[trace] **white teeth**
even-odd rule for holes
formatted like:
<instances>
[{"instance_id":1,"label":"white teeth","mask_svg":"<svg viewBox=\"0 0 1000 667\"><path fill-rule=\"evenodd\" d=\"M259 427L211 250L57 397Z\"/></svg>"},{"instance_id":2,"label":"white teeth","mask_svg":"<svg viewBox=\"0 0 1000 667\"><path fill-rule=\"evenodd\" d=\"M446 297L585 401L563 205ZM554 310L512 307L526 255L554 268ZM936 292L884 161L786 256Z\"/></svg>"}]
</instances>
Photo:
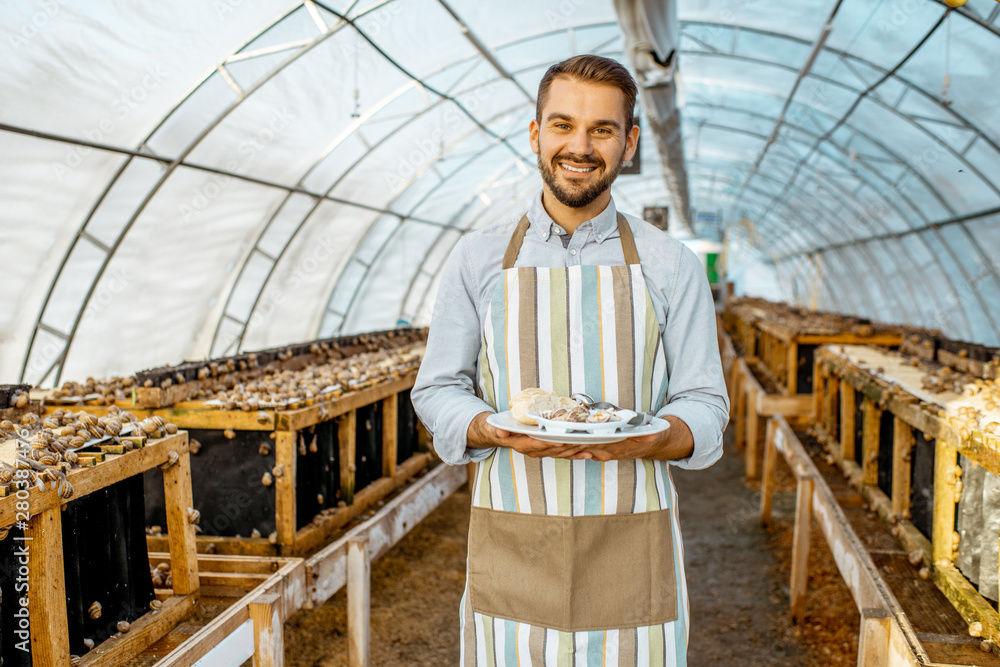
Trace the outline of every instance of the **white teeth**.
<instances>
[{"instance_id":1,"label":"white teeth","mask_svg":"<svg viewBox=\"0 0 1000 667\"><path fill-rule=\"evenodd\" d=\"M589 172L595 169L595 167L580 168L576 168L566 164L560 162L560 166L566 169L571 171L584 173Z\"/></svg>"}]
</instances>

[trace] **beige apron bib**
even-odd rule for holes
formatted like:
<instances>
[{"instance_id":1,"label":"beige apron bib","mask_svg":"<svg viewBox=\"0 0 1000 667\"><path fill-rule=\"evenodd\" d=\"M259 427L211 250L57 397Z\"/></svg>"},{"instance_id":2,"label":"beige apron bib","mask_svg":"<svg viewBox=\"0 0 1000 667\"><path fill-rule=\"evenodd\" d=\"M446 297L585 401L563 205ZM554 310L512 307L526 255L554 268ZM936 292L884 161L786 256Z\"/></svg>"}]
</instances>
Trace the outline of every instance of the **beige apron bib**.
<instances>
[{"instance_id":1,"label":"beige apron bib","mask_svg":"<svg viewBox=\"0 0 1000 667\"><path fill-rule=\"evenodd\" d=\"M687 606L674 490L666 462L645 460L598 461L527 457L500 447L477 467L470 527L468 579L462 606L462 664L467 665L672 665L685 663ZM513 267L529 224L524 215L512 236L485 322L478 389L496 411L508 410L510 397L527 387L542 387L566 396L578 391L637 410L654 411L662 405L666 391L666 363L656 318L627 221L619 213L618 220L625 266Z\"/></svg>"}]
</instances>

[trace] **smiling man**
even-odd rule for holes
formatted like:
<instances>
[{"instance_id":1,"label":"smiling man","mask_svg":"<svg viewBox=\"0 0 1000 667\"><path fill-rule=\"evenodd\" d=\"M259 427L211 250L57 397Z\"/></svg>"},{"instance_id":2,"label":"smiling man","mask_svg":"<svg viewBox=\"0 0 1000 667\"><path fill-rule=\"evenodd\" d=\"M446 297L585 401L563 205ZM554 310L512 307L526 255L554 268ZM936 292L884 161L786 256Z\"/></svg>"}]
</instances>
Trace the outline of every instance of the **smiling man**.
<instances>
[{"instance_id":1,"label":"smiling man","mask_svg":"<svg viewBox=\"0 0 1000 667\"><path fill-rule=\"evenodd\" d=\"M444 267L423 362L412 395L419 416L433 434L435 450L447 464L479 462L473 488L466 589L461 606L462 665L665 665L686 664L688 610L676 497L669 465L699 469L718 460L729 409L716 338L714 306L705 274L696 256L679 242L639 219L617 212L610 190L625 161L634 155L640 130L632 123L637 87L626 69L614 60L585 54L551 66L539 85L536 117L529 125L531 148L537 155L543 186L525 214L463 236ZM496 428L487 422L490 413L508 411L511 396L534 386L568 396L577 392L666 419L670 427L655 434L590 445L571 437L557 444Z\"/></svg>"}]
</instances>

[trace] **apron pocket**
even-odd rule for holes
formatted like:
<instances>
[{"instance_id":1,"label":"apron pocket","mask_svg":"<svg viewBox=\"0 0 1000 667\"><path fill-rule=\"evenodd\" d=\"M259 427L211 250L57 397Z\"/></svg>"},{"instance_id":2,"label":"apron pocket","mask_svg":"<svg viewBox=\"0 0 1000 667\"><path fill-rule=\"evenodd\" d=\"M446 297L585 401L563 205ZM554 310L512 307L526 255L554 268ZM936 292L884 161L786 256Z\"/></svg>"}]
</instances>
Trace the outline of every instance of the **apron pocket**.
<instances>
[{"instance_id":1,"label":"apron pocket","mask_svg":"<svg viewBox=\"0 0 1000 667\"><path fill-rule=\"evenodd\" d=\"M477 613L570 632L659 625L677 619L677 581L675 573L671 510L663 510L633 514L596 515L572 517L525 514L473 507L470 524L468 580L470 606Z\"/></svg>"}]
</instances>

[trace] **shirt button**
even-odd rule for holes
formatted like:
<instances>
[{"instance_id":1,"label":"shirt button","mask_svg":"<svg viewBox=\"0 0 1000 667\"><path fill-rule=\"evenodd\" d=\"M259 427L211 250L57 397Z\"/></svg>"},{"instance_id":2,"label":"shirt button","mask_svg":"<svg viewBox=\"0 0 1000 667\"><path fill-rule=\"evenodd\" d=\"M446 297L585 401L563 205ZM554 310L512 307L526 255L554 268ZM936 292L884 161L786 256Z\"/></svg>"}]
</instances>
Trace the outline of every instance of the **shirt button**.
<instances>
[{"instance_id":1,"label":"shirt button","mask_svg":"<svg viewBox=\"0 0 1000 667\"><path fill-rule=\"evenodd\" d=\"M603 240L601 235L597 235L596 238L599 241Z\"/></svg>"},{"instance_id":2,"label":"shirt button","mask_svg":"<svg viewBox=\"0 0 1000 667\"><path fill-rule=\"evenodd\" d=\"M572 250L571 251L571 255L574 255L574 257L577 253L578 252L574 249Z\"/></svg>"}]
</instances>

